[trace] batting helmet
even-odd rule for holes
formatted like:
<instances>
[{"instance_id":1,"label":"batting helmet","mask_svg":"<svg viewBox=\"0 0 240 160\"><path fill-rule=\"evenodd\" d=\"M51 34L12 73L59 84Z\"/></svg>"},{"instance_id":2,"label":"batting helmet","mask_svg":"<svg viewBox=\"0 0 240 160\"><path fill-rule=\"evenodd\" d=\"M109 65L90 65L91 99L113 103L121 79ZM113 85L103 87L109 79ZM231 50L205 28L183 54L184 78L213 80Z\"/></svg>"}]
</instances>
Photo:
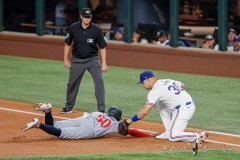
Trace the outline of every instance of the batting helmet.
<instances>
[{"instance_id":1,"label":"batting helmet","mask_svg":"<svg viewBox=\"0 0 240 160\"><path fill-rule=\"evenodd\" d=\"M113 106L111 107L110 107L108 111L108 115L114 118L118 121L120 121L122 115L122 111L118 108L114 106Z\"/></svg>"}]
</instances>

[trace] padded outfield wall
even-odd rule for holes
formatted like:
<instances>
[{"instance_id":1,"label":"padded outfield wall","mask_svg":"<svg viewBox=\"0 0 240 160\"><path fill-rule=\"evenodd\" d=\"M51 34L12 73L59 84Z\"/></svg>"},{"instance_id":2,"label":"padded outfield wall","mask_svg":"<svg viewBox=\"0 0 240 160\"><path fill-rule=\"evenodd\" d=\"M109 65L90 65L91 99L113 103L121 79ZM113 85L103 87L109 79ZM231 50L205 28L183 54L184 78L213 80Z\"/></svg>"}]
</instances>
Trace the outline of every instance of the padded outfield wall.
<instances>
[{"instance_id":1,"label":"padded outfield wall","mask_svg":"<svg viewBox=\"0 0 240 160\"><path fill-rule=\"evenodd\" d=\"M151 45L145 45L108 42L107 53L107 61L108 65L134 68L147 69L183 73L199 74L230 77L240 78L240 54L228 52L212 51L207 51L202 49L192 48L178 48L162 47ZM1 54L6 55L10 55L57 60L63 60L64 37L54 36L38 36L34 34L29 34L6 32L0 32L0 38Z\"/></svg>"}]
</instances>

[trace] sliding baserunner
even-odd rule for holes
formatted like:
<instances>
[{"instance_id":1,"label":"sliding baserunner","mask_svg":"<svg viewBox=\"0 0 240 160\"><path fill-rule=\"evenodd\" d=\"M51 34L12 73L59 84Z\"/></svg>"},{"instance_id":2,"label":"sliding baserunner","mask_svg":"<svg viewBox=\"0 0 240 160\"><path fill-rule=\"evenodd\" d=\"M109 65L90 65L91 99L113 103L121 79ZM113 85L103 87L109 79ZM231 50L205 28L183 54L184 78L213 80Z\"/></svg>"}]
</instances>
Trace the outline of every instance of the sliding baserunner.
<instances>
[{"instance_id":1,"label":"sliding baserunner","mask_svg":"<svg viewBox=\"0 0 240 160\"><path fill-rule=\"evenodd\" d=\"M57 136L58 137L62 139L87 139L98 138L103 136L109 133L117 133L118 131L118 127L120 119L121 121L122 112L119 108L115 107L110 107L107 113L97 112L87 113L85 112L84 116L67 120L57 121L55 123L52 114L52 104L48 103L38 103L33 106L33 109L40 111L43 111L45 114L45 124L41 123L38 118L34 118L33 121L25 124L21 130L26 131L32 128L38 128L42 130L51 135Z\"/></svg>"}]
</instances>

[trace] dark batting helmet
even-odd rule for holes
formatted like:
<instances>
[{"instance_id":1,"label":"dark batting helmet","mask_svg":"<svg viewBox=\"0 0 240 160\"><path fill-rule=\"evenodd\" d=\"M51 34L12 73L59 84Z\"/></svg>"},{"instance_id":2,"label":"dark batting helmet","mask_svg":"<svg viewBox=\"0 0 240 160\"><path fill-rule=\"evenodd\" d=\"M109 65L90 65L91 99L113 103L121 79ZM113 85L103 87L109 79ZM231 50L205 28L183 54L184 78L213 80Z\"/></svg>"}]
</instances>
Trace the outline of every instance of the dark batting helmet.
<instances>
[{"instance_id":1,"label":"dark batting helmet","mask_svg":"<svg viewBox=\"0 0 240 160\"><path fill-rule=\"evenodd\" d=\"M120 121L122 115L122 111L117 107L114 106L110 107L108 111L108 115L114 118L118 121Z\"/></svg>"}]
</instances>

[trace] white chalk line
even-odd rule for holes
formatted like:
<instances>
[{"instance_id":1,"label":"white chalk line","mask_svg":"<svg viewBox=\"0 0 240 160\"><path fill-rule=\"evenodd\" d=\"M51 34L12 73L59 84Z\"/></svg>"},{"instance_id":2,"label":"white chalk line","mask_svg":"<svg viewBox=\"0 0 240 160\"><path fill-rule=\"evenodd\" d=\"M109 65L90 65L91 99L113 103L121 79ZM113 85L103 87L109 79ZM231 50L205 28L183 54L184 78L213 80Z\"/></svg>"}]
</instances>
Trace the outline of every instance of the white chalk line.
<instances>
[{"instance_id":1,"label":"white chalk line","mask_svg":"<svg viewBox=\"0 0 240 160\"><path fill-rule=\"evenodd\" d=\"M218 132L212 131L206 131L207 133L211 133L216 134L228 136L236 137L240 138L240 135L238 135L227 133ZM159 132L155 132L146 130L138 129L139 131L148 132L146 133L151 133L155 134Z\"/></svg>"},{"instance_id":2,"label":"white chalk line","mask_svg":"<svg viewBox=\"0 0 240 160\"><path fill-rule=\"evenodd\" d=\"M234 146L240 147L240 145L236 144L229 143L216 141L207 139L203 141L214 143L221 144L225 145ZM155 134L159 132L157 132L145 130L134 128L132 129L136 129L140 131L152 134ZM223 135L231 136L234 134L225 134ZM219 134L221 132L215 132L217 133L213 132L216 134ZM237 136L239 135L234 135L234 137ZM211 133L209 131L206 132Z\"/></svg>"},{"instance_id":3,"label":"white chalk line","mask_svg":"<svg viewBox=\"0 0 240 160\"><path fill-rule=\"evenodd\" d=\"M216 141L212 140L206 139L203 141L208 142L214 143L221 144L229 146L233 146L240 147L240 145L236 144L229 143Z\"/></svg>"},{"instance_id":4,"label":"white chalk line","mask_svg":"<svg viewBox=\"0 0 240 160\"><path fill-rule=\"evenodd\" d=\"M45 114L41 114L32 112L24 111L12 109L0 107L0 110L4 110L9 111L22 113L36 115L41 116L45 116ZM69 118L61 117L57 116L53 116L54 118L65 119L71 119Z\"/></svg>"},{"instance_id":5,"label":"white chalk line","mask_svg":"<svg viewBox=\"0 0 240 160\"><path fill-rule=\"evenodd\" d=\"M0 107L0 110L10 111L15 112L28 114L41 116L45 116L45 114L42 114L31 112L19 110L6 108L2 107ZM207 140L204 141L214 143L228 145L232 146L236 146L238 147L240 146L239 144L235 144L223 142L216 141L207 139ZM209 131L206 132L211 133L222 135L237 137L240 137L239 135L232 134L219 132ZM154 134L159 133L157 132L146 130L134 128L132 129L136 129L143 132ZM72 118L61 117L57 116L53 116L54 118L65 119L70 119Z\"/></svg>"},{"instance_id":6,"label":"white chalk line","mask_svg":"<svg viewBox=\"0 0 240 160\"><path fill-rule=\"evenodd\" d=\"M212 131L208 131L206 132L216 134L229 136L236 137L240 138L240 135L238 135L227 133L218 132Z\"/></svg>"}]
</instances>

